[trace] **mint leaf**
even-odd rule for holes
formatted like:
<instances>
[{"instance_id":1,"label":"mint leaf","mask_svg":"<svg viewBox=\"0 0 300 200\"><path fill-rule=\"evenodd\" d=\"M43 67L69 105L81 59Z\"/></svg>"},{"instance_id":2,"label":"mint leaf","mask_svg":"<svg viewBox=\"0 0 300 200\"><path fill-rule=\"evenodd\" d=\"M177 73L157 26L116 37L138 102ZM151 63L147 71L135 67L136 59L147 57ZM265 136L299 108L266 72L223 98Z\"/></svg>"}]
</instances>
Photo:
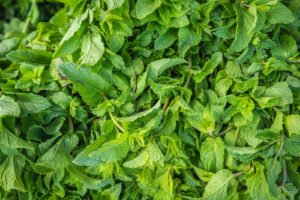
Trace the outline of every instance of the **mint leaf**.
<instances>
[{"instance_id":1,"label":"mint leaf","mask_svg":"<svg viewBox=\"0 0 300 200\"><path fill-rule=\"evenodd\" d=\"M102 56L104 52L104 46L101 37L99 33L91 33L89 32L85 34L82 41L82 45L81 52L82 56L81 56L80 60L82 64L89 65L93 66L94 65L99 61Z\"/></svg>"},{"instance_id":2,"label":"mint leaf","mask_svg":"<svg viewBox=\"0 0 300 200\"><path fill-rule=\"evenodd\" d=\"M106 162L114 162L123 159L127 154L129 150L128 135L129 134L125 133L118 138L105 143L100 147L96 148L92 146L88 147L83 151L79 154L77 156L73 161L74 164L79 165L88 166L92 166L99 163Z\"/></svg>"},{"instance_id":3,"label":"mint leaf","mask_svg":"<svg viewBox=\"0 0 300 200\"><path fill-rule=\"evenodd\" d=\"M21 178L21 174L25 165L25 161L23 157L19 156L8 156L2 163L0 166L0 185L5 191L9 191L13 189L19 190L25 192L26 190Z\"/></svg>"},{"instance_id":4,"label":"mint leaf","mask_svg":"<svg viewBox=\"0 0 300 200\"><path fill-rule=\"evenodd\" d=\"M300 135L300 126L299 122L300 118L300 115L287 115L289 116L285 116L284 121L285 126L289 134L291 135L293 134Z\"/></svg>"},{"instance_id":5,"label":"mint leaf","mask_svg":"<svg viewBox=\"0 0 300 200\"><path fill-rule=\"evenodd\" d=\"M1 118L7 116L19 116L20 114L20 110L19 106L11 97L7 96L1 96L0 99L0 116Z\"/></svg>"},{"instance_id":6,"label":"mint leaf","mask_svg":"<svg viewBox=\"0 0 300 200\"><path fill-rule=\"evenodd\" d=\"M254 20L257 18L257 14L256 10L253 11L249 9L246 9L242 7L238 4L237 3L234 7L237 16L236 20L237 20L235 37L234 40L228 50L228 52L232 53L235 52L239 52L246 48L249 44L254 34L254 31L256 26L257 20Z\"/></svg>"},{"instance_id":7,"label":"mint leaf","mask_svg":"<svg viewBox=\"0 0 300 200\"><path fill-rule=\"evenodd\" d=\"M148 76L149 78L154 80L159 76L166 70L177 65L179 65L187 62L183 59L177 58L173 59L169 58L164 58L166 59L163 59L151 62L147 67L148 69Z\"/></svg>"},{"instance_id":8,"label":"mint leaf","mask_svg":"<svg viewBox=\"0 0 300 200\"><path fill-rule=\"evenodd\" d=\"M207 171L211 171L214 172L219 170L223 168L224 158L224 144L221 138L217 137L218 138L207 138L202 144L200 151L200 160L201 160L204 167Z\"/></svg>"},{"instance_id":9,"label":"mint leaf","mask_svg":"<svg viewBox=\"0 0 300 200\"><path fill-rule=\"evenodd\" d=\"M89 68L84 66L77 68L75 64L71 63L67 63L60 65L60 68L65 75L70 79L77 89L85 102L90 105L93 106L100 102L101 99L103 94L108 91L113 91L113 89L111 85L99 74L97 74L93 72Z\"/></svg>"},{"instance_id":10,"label":"mint leaf","mask_svg":"<svg viewBox=\"0 0 300 200\"><path fill-rule=\"evenodd\" d=\"M212 73L215 69L222 61L222 53L220 52L216 52L218 53L213 54L210 59L206 62L201 70L197 72L196 73L194 76L195 81L199 83L199 82L203 81L204 78L208 75Z\"/></svg>"},{"instance_id":11,"label":"mint leaf","mask_svg":"<svg viewBox=\"0 0 300 200\"><path fill-rule=\"evenodd\" d=\"M53 55L49 52L41 50L31 49L17 49L19 50L12 51L6 55L8 59L12 61L20 64L22 63L37 64L35 65L42 64L50 64L52 56Z\"/></svg>"},{"instance_id":12,"label":"mint leaf","mask_svg":"<svg viewBox=\"0 0 300 200\"><path fill-rule=\"evenodd\" d=\"M252 176L247 177L246 182L248 191L250 194L251 198L256 200L261 199L276 199L271 193L263 171L264 167L262 165L258 164L257 164L255 168L256 170L255 174L251 175Z\"/></svg>"},{"instance_id":13,"label":"mint leaf","mask_svg":"<svg viewBox=\"0 0 300 200\"><path fill-rule=\"evenodd\" d=\"M289 8L288 8L283 4L279 2L268 12L268 19L270 23L275 24L280 23L287 24L293 22L295 20L295 16L294 18L293 14Z\"/></svg>"},{"instance_id":14,"label":"mint leaf","mask_svg":"<svg viewBox=\"0 0 300 200\"><path fill-rule=\"evenodd\" d=\"M136 14L138 19L142 19L154 12L159 6L160 8L161 2L160 0L137 0L136 7L135 6L136 12Z\"/></svg>"},{"instance_id":15,"label":"mint leaf","mask_svg":"<svg viewBox=\"0 0 300 200\"><path fill-rule=\"evenodd\" d=\"M285 140L284 147L286 151L290 154L294 156L300 157L300 152L299 154L300 146L300 136L296 135L295 136L291 136L291 137Z\"/></svg>"},{"instance_id":16,"label":"mint leaf","mask_svg":"<svg viewBox=\"0 0 300 200\"><path fill-rule=\"evenodd\" d=\"M30 93L18 93L20 94L16 94L16 100L19 105L21 111L21 115L24 116L28 114L37 113L45 110L49 108L51 105L47 99L39 95L34 94Z\"/></svg>"},{"instance_id":17,"label":"mint leaf","mask_svg":"<svg viewBox=\"0 0 300 200\"><path fill-rule=\"evenodd\" d=\"M235 179L235 177L230 171L226 170L220 170L212 177L206 186L204 191L202 199L208 200L227 199L234 194L230 194L232 188L236 188L234 189L236 190L237 183Z\"/></svg>"}]
</instances>

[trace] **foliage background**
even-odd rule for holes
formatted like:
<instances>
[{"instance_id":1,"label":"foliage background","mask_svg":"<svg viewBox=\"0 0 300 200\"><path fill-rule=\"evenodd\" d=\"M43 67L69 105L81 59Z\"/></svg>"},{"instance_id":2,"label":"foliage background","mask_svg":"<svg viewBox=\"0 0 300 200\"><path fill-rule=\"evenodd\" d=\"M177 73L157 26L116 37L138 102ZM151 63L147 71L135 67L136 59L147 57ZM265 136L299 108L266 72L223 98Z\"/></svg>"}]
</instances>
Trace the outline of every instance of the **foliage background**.
<instances>
[{"instance_id":1,"label":"foliage background","mask_svg":"<svg viewBox=\"0 0 300 200\"><path fill-rule=\"evenodd\" d=\"M230 200L239 199L252 200L299 199L300 179L300 60L298 48L300 43L300 0L86 0L0 0L0 199L153 199L160 200L177 199Z\"/></svg>"}]
</instances>

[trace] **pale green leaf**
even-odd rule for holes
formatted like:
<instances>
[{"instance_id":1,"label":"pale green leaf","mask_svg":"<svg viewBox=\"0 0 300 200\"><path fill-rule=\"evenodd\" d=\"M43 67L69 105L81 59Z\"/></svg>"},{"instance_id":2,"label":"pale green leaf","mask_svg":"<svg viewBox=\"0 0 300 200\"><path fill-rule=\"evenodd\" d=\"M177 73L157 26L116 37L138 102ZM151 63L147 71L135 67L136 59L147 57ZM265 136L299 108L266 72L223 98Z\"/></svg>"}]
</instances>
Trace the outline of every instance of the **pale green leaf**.
<instances>
[{"instance_id":1,"label":"pale green leaf","mask_svg":"<svg viewBox=\"0 0 300 200\"><path fill-rule=\"evenodd\" d=\"M124 0L105 0L106 4L107 4L108 10L113 10L113 9L121 7L124 2Z\"/></svg>"},{"instance_id":2,"label":"pale green leaf","mask_svg":"<svg viewBox=\"0 0 300 200\"><path fill-rule=\"evenodd\" d=\"M16 94L16 100L19 105L21 111L21 115L24 116L28 114L31 114L40 112L45 110L49 108L51 105L47 99L42 96L31 93L20 93Z\"/></svg>"},{"instance_id":3,"label":"pale green leaf","mask_svg":"<svg viewBox=\"0 0 300 200\"><path fill-rule=\"evenodd\" d=\"M224 200L228 198L228 196L233 195L231 194L230 193L230 188L237 184L237 183L234 176L229 170L223 169L224 170L219 170L210 180L206 186L204 191L202 199L205 200Z\"/></svg>"},{"instance_id":4,"label":"pale green leaf","mask_svg":"<svg viewBox=\"0 0 300 200\"><path fill-rule=\"evenodd\" d=\"M275 200L276 198L272 196L267 182L265 177L263 165L259 164L256 164L256 169L255 174L251 175L252 176L247 177L246 182L247 188L253 200Z\"/></svg>"},{"instance_id":5,"label":"pale green leaf","mask_svg":"<svg viewBox=\"0 0 300 200\"><path fill-rule=\"evenodd\" d=\"M249 163L252 160L257 156L258 150L254 148L250 147L228 147L226 148L230 155L236 159L241 161L245 163Z\"/></svg>"},{"instance_id":6,"label":"pale green leaf","mask_svg":"<svg viewBox=\"0 0 300 200\"><path fill-rule=\"evenodd\" d=\"M284 123L287 130L289 134L290 135L294 135L292 134L299 135L300 135L300 115L289 115L284 117Z\"/></svg>"},{"instance_id":7,"label":"pale green leaf","mask_svg":"<svg viewBox=\"0 0 300 200\"><path fill-rule=\"evenodd\" d=\"M53 146L44 154L38 159L36 163L35 162L36 167L41 167L46 170L56 170L61 169L69 165L70 161L70 155L71 151L75 148L78 143L78 137L74 134L69 134L65 135Z\"/></svg>"},{"instance_id":8,"label":"pale green leaf","mask_svg":"<svg viewBox=\"0 0 300 200\"><path fill-rule=\"evenodd\" d=\"M197 71L194 75L194 80L198 83L202 82L206 76L207 76L213 72L217 66L221 63L223 59L222 58L222 53L220 52L216 52L218 53L214 53L211 57L204 65L201 70Z\"/></svg>"},{"instance_id":9,"label":"pale green leaf","mask_svg":"<svg viewBox=\"0 0 300 200\"><path fill-rule=\"evenodd\" d=\"M83 21L87 19L89 10L86 10L83 14L76 17L73 21L67 32L64 35L56 49L55 54L54 52L54 57L59 57L57 56L61 54L64 55L59 51L63 51L69 53L73 52L71 48L66 48L70 50L64 50L65 47L66 49L65 45L69 46L73 44L74 41L70 42L70 40L74 40L72 38L76 37L76 32L78 32L82 25ZM76 48L78 47L76 44ZM78 41L77 39L76 41ZM72 47L74 47L73 45Z\"/></svg>"},{"instance_id":10,"label":"pale green leaf","mask_svg":"<svg viewBox=\"0 0 300 200\"><path fill-rule=\"evenodd\" d=\"M12 38L6 39L1 42L0 45L0 57L3 57L12 50L19 44L20 40L20 38L18 37L14 37Z\"/></svg>"},{"instance_id":11,"label":"pale green leaf","mask_svg":"<svg viewBox=\"0 0 300 200\"><path fill-rule=\"evenodd\" d=\"M223 168L224 158L224 144L221 138L220 137L212 138L209 137L202 143L200 151L200 159L203 165L204 169L208 171L215 172Z\"/></svg>"},{"instance_id":12,"label":"pale green leaf","mask_svg":"<svg viewBox=\"0 0 300 200\"><path fill-rule=\"evenodd\" d=\"M94 190L99 190L109 184L111 184L111 181L105 180L103 180L92 178L88 176L77 167L72 164L70 164L67 168L67 170L70 174L73 177L78 181L83 184L83 185L89 189Z\"/></svg>"},{"instance_id":13,"label":"pale green leaf","mask_svg":"<svg viewBox=\"0 0 300 200\"><path fill-rule=\"evenodd\" d=\"M15 190L24 191L25 193L26 189L22 181L21 175L24 167L25 165L25 161L23 157L19 156L9 156L1 163L0 168L0 186L6 191Z\"/></svg>"},{"instance_id":14,"label":"pale green leaf","mask_svg":"<svg viewBox=\"0 0 300 200\"><path fill-rule=\"evenodd\" d=\"M292 22L295 20L295 16L294 18L293 14L290 9L285 6L285 5L281 3L277 3L268 13L268 19L270 23L275 24L280 23L287 24Z\"/></svg>"},{"instance_id":15,"label":"pale green leaf","mask_svg":"<svg viewBox=\"0 0 300 200\"><path fill-rule=\"evenodd\" d=\"M13 149L26 149L33 150L34 148L34 146L30 143L20 138L16 135L12 133L7 129L5 127L2 127L1 131L0 129L0 147L7 148L7 147Z\"/></svg>"},{"instance_id":16,"label":"pale green leaf","mask_svg":"<svg viewBox=\"0 0 300 200\"><path fill-rule=\"evenodd\" d=\"M80 60L82 64L84 64L92 66L96 64L100 59L102 56L104 52L104 46L101 37L102 36L98 33L92 33L88 32L83 36L81 50L81 55Z\"/></svg>"},{"instance_id":17,"label":"pale green leaf","mask_svg":"<svg viewBox=\"0 0 300 200\"><path fill-rule=\"evenodd\" d=\"M187 63L184 59L176 58L163 58L165 59L157 60L152 62L147 66L148 74L149 79L155 80L156 79L165 71L168 69L180 64Z\"/></svg>"},{"instance_id":18,"label":"pale green leaf","mask_svg":"<svg viewBox=\"0 0 300 200\"><path fill-rule=\"evenodd\" d=\"M96 145L91 144L91 147L87 146L86 149L81 152L77 155L73 161L73 163L77 165L88 166L92 166L96 164L108 162L112 162L120 160L126 157L129 150L128 135L128 133L122 133L120 137L105 143L99 147Z\"/></svg>"},{"instance_id":19,"label":"pale green leaf","mask_svg":"<svg viewBox=\"0 0 300 200\"><path fill-rule=\"evenodd\" d=\"M256 22L255 18L257 18L256 13L250 12L246 9L241 7L240 4L235 4L234 8L236 12L237 18L236 31L234 40L228 50L228 52L232 53L235 52L239 52L246 48L249 44L253 36L253 32L255 25L256 27Z\"/></svg>"},{"instance_id":20,"label":"pale green leaf","mask_svg":"<svg viewBox=\"0 0 300 200\"><path fill-rule=\"evenodd\" d=\"M7 96L1 96L0 99L0 118L7 116L19 116L20 114L20 110L19 106L11 97Z\"/></svg>"},{"instance_id":21,"label":"pale green leaf","mask_svg":"<svg viewBox=\"0 0 300 200\"><path fill-rule=\"evenodd\" d=\"M161 4L161 0L137 0L136 7L135 6L136 11L136 15L138 19L142 19L154 12L157 8L159 8Z\"/></svg>"},{"instance_id":22,"label":"pale green leaf","mask_svg":"<svg viewBox=\"0 0 300 200\"><path fill-rule=\"evenodd\" d=\"M294 103L293 102L293 94L291 90L286 82L277 82L272 86L266 89L264 95L266 97L274 97L278 99L278 101L277 105L279 106L283 106Z\"/></svg>"}]
</instances>

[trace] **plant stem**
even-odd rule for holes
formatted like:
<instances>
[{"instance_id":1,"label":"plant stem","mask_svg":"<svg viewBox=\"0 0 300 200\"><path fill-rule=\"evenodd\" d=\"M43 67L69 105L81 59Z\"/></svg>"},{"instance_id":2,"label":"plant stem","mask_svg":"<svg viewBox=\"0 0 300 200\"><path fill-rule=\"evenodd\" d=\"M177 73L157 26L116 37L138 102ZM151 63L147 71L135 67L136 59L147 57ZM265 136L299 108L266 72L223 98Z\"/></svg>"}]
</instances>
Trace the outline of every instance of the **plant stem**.
<instances>
[{"instance_id":1,"label":"plant stem","mask_svg":"<svg viewBox=\"0 0 300 200\"><path fill-rule=\"evenodd\" d=\"M184 85L185 88L187 88L190 82L191 76L191 74L189 74ZM192 59L190 54L189 59L188 68L191 69L192 67Z\"/></svg>"},{"instance_id":2,"label":"plant stem","mask_svg":"<svg viewBox=\"0 0 300 200\"><path fill-rule=\"evenodd\" d=\"M169 105L170 101L169 98L164 105L162 109L164 113L166 111Z\"/></svg>"},{"instance_id":3,"label":"plant stem","mask_svg":"<svg viewBox=\"0 0 300 200\"><path fill-rule=\"evenodd\" d=\"M287 168L285 160L283 160L283 169L282 182L281 186L284 188L286 183L287 177Z\"/></svg>"},{"instance_id":4,"label":"plant stem","mask_svg":"<svg viewBox=\"0 0 300 200\"><path fill-rule=\"evenodd\" d=\"M242 171L240 172L238 172L232 175L235 177L237 177L243 175L245 173Z\"/></svg>"},{"instance_id":5,"label":"plant stem","mask_svg":"<svg viewBox=\"0 0 300 200\"><path fill-rule=\"evenodd\" d=\"M274 161L276 161L280 155L283 149L284 145L284 140L285 138L284 133L282 130L282 135L280 147L278 153L277 153Z\"/></svg>"},{"instance_id":6,"label":"plant stem","mask_svg":"<svg viewBox=\"0 0 300 200\"><path fill-rule=\"evenodd\" d=\"M74 127L73 122L71 117L69 115L68 119L69 129L69 133L74 133Z\"/></svg>"},{"instance_id":7,"label":"plant stem","mask_svg":"<svg viewBox=\"0 0 300 200\"><path fill-rule=\"evenodd\" d=\"M218 134L216 135L218 136L222 136L226 134L228 132L233 129L233 126L228 126L227 128Z\"/></svg>"},{"instance_id":8,"label":"plant stem","mask_svg":"<svg viewBox=\"0 0 300 200\"><path fill-rule=\"evenodd\" d=\"M111 112L108 112L111 119L115 125L121 132L125 132L124 128L118 123L114 117Z\"/></svg>"},{"instance_id":9,"label":"plant stem","mask_svg":"<svg viewBox=\"0 0 300 200\"><path fill-rule=\"evenodd\" d=\"M27 18L23 27L23 28L22 32L25 33L26 33L30 22L30 20L28 16Z\"/></svg>"}]
</instances>

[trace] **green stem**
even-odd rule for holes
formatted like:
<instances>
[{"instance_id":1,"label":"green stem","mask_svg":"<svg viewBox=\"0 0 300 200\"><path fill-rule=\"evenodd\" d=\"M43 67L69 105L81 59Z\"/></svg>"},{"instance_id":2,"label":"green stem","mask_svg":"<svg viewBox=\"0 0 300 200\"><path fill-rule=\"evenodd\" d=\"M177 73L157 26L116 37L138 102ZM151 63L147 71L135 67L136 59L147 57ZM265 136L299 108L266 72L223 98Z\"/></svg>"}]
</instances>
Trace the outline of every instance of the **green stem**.
<instances>
[{"instance_id":1,"label":"green stem","mask_svg":"<svg viewBox=\"0 0 300 200\"><path fill-rule=\"evenodd\" d=\"M229 126L224 130L218 134L216 135L218 136L222 136L226 134L228 132L233 129L233 126L231 125Z\"/></svg>"},{"instance_id":2,"label":"green stem","mask_svg":"<svg viewBox=\"0 0 300 200\"><path fill-rule=\"evenodd\" d=\"M74 127L72 118L69 116L68 119L69 129L69 133L74 133Z\"/></svg>"},{"instance_id":3,"label":"green stem","mask_svg":"<svg viewBox=\"0 0 300 200\"><path fill-rule=\"evenodd\" d=\"M27 18L23 27L23 28L22 32L25 33L27 32L29 26L30 20L28 16Z\"/></svg>"},{"instance_id":4,"label":"green stem","mask_svg":"<svg viewBox=\"0 0 300 200\"><path fill-rule=\"evenodd\" d=\"M191 76L191 74L189 74L184 85L185 88L187 88L190 82ZM192 67L192 59L190 54L189 59L188 68L191 69Z\"/></svg>"},{"instance_id":5,"label":"green stem","mask_svg":"<svg viewBox=\"0 0 300 200\"><path fill-rule=\"evenodd\" d=\"M285 160L283 160L283 174L281 187L285 188L285 186L287 178L287 168Z\"/></svg>"},{"instance_id":6,"label":"green stem","mask_svg":"<svg viewBox=\"0 0 300 200\"><path fill-rule=\"evenodd\" d=\"M114 117L112 113L110 112L108 112L111 119L115 125L121 132L125 132L124 128L120 125Z\"/></svg>"}]
</instances>

